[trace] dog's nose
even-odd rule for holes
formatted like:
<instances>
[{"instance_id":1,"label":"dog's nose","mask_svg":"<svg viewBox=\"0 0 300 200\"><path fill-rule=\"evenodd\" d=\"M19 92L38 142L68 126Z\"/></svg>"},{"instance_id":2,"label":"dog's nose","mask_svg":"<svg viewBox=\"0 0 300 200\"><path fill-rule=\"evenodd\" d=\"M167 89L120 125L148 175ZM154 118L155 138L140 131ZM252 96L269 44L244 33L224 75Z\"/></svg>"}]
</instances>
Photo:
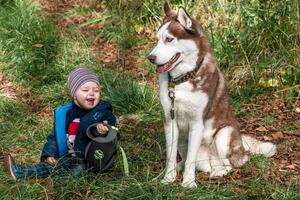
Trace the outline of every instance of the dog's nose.
<instances>
[{"instance_id":1,"label":"dog's nose","mask_svg":"<svg viewBox=\"0 0 300 200\"><path fill-rule=\"evenodd\" d=\"M150 55L149 54L148 59L151 63L155 63L155 61L157 57L154 55Z\"/></svg>"}]
</instances>

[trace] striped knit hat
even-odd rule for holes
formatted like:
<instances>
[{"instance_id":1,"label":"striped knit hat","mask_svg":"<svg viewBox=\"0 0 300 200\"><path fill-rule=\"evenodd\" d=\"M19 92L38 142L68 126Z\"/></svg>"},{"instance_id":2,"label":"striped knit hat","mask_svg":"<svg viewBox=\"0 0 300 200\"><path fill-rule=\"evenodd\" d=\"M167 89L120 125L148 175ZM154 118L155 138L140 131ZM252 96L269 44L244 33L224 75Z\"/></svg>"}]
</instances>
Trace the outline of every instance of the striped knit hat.
<instances>
[{"instance_id":1,"label":"striped knit hat","mask_svg":"<svg viewBox=\"0 0 300 200\"><path fill-rule=\"evenodd\" d=\"M80 66L80 67L70 72L70 73L68 77L67 84L69 88L71 97L74 98L76 92L78 88L82 85L87 82L94 82L98 84L99 86L99 81L95 73L91 72L90 70L83 66Z\"/></svg>"}]
</instances>

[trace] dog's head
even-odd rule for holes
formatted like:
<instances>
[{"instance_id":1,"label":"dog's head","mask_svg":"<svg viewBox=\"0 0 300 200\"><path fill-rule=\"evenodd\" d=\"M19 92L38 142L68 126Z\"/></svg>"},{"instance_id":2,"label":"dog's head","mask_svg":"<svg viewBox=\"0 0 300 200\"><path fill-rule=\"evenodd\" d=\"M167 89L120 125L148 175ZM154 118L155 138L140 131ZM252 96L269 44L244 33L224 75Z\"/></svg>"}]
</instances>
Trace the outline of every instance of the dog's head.
<instances>
[{"instance_id":1,"label":"dog's head","mask_svg":"<svg viewBox=\"0 0 300 200\"><path fill-rule=\"evenodd\" d=\"M197 61L200 55L200 51L202 53L208 49L208 42L207 37L202 28L195 20L191 18L184 8L180 7L176 13L172 10L168 2L165 2L164 6L164 10L165 16L163 22L156 35L158 40L156 47L152 51L149 55L148 58L151 62L157 65L157 72L162 73L170 71L176 67L188 65L192 67L196 66Z\"/></svg>"}]
</instances>

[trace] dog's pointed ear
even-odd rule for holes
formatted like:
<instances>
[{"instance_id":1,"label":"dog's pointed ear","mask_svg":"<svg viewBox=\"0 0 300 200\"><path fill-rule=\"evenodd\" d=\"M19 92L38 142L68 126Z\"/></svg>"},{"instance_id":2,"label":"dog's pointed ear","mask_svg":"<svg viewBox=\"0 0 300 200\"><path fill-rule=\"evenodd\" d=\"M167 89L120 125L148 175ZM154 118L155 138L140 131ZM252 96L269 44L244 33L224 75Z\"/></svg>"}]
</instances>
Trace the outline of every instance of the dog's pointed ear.
<instances>
[{"instance_id":1,"label":"dog's pointed ear","mask_svg":"<svg viewBox=\"0 0 300 200\"><path fill-rule=\"evenodd\" d=\"M172 14L172 10L170 5L168 1L166 0L164 4L164 10L165 16L170 17Z\"/></svg>"},{"instance_id":2,"label":"dog's pointed ear","mask_svg":"<svg viewBox=\"0 0 300 200\"><path fill-rule=\"evenodd\" d=\"M177 14L177 18L176 18L183 27L188 30L193 30L192 25L193 27L193 23L192 20L188 14L187 14L186 10L182 7L180 7Z\"/></svg>"}]
</instances>

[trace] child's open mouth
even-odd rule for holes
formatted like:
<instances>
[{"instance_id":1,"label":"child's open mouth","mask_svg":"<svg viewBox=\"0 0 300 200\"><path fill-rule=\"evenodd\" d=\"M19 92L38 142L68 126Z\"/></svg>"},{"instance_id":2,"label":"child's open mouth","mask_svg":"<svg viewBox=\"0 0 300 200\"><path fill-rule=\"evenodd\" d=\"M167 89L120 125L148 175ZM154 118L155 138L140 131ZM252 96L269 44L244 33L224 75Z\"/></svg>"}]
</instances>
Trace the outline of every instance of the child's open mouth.
<instances>
[{"instance_id":1,"label":"child's open mouth","mask_svg":"<svg viewBox=\"0 0 300 200\"><path fill-rule=\"evenodd\" d=\"M95 100L94 98L90 98L86 100L88 101L87 102L92 105L94 104Z\"/></svg>"}]
</instances>

